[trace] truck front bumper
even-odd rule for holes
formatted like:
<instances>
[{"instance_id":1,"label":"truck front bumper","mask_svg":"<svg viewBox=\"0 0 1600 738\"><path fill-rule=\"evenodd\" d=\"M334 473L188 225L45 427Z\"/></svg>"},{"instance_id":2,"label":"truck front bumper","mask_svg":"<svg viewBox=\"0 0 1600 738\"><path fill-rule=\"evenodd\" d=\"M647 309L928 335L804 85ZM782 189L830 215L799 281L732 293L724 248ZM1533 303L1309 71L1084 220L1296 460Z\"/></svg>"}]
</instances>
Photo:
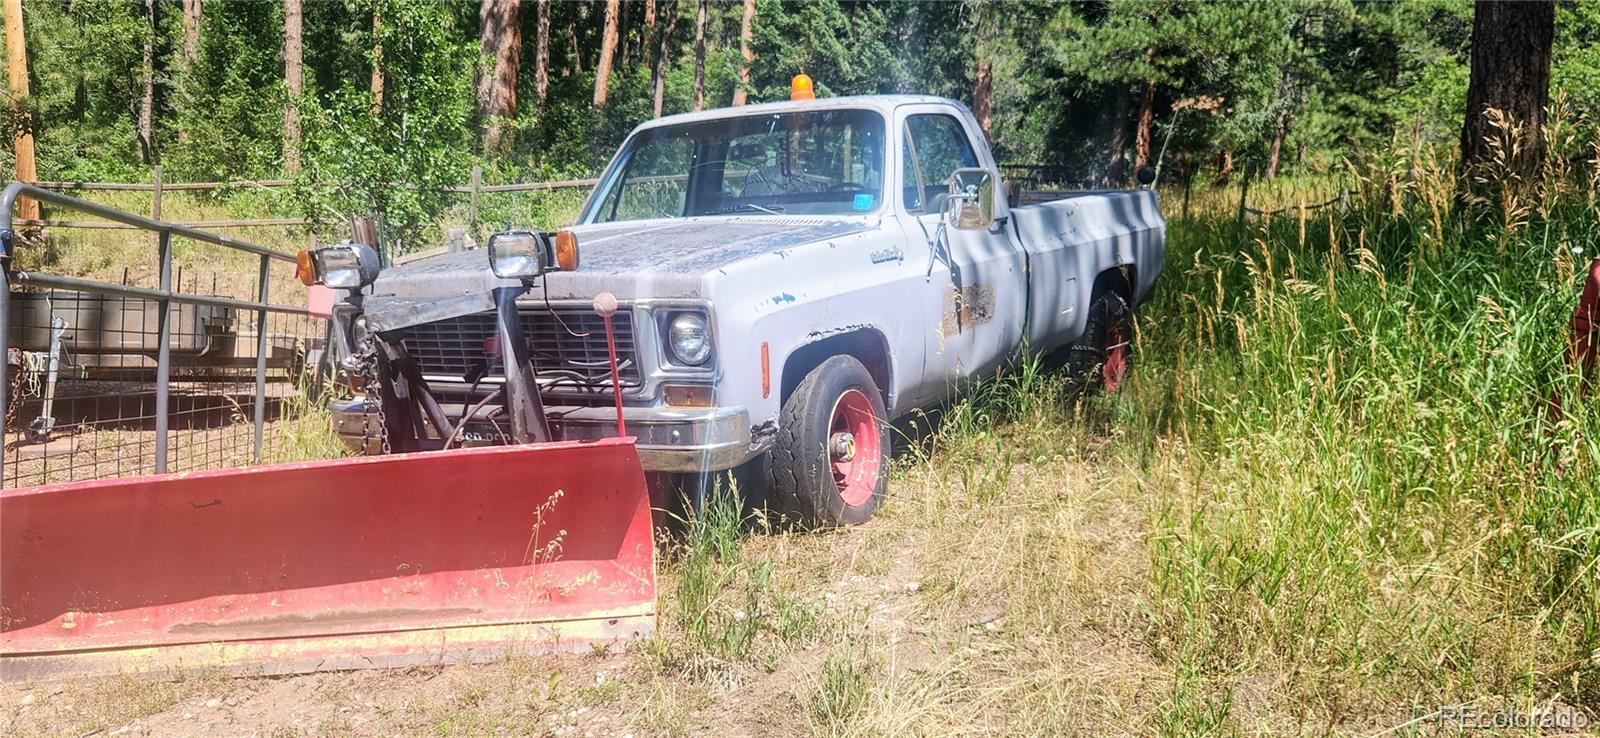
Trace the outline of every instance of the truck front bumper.
<instances>
[{"instance_id":1,"label":"truck front bumper","mask_svg":"<svg viewBox=\"0 0 1600 738\"><path fill-rule=\"evenodd\" d=\"M744 407L681 408L677 407L624 407L624 417L628 433L637 438L637 446L643 468L651 472L686 472L721 471L735 467L758 454L762 449L752 447L749 417ZM380 452L376 402L368 403L363 396L347 399L335 399L330 405L335 433L346 446L358 453L375 454ZM593 440L617 436L615 407L545 406L553 434L560 440ZM446 412L457 418L464 409L446 405Z\"/></svg>"}]
</instances>

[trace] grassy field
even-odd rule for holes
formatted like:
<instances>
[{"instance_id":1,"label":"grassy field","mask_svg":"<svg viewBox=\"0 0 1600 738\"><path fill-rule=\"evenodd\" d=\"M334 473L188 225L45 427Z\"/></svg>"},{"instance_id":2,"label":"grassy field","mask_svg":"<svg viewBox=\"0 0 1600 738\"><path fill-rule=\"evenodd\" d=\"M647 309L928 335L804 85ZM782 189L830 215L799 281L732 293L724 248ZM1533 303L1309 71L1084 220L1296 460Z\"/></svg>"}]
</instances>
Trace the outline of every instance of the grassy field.
<instances>
[{"instance_id":1,"label":"grassy field","mask_svg":"<svg viewBox=\"0 0 1600 738\"><path fill-rule=\"evenodd\" d=\"M1600 244L1600 160L1586 159L1536 192L1508 191L1465 218L1442 164L1400 153L1353 165L1336 186L1280 183L1251 197L1254 202L1319 202L1347 187L1344 206L1237 221L1238 190L1197 192L1185 219L1168 193L1169 247L1164 276L1139 321L1141 360L1130 387L1117 397L1084 396L1034 361L978 388L899 455L881 515L862 528L813 534L774 533L722 505L663 550L659 637L618 656L518 657L490 666L250 680L199 679L149 686L127 680L0 689L8 735L80 735L94 733L316 735L1165 735L1455 735L1462 731L1439 718L1442 708L1587 715L1592 735L1600 701L1600 406L1570 399L1559 420L1548 409L1552 392L1575 398L1578 382L1563 366L1564 334L1583 266ZM1538 731L1488 728L1472 734L1528 735Z\"/></svg>"}]
</instances>

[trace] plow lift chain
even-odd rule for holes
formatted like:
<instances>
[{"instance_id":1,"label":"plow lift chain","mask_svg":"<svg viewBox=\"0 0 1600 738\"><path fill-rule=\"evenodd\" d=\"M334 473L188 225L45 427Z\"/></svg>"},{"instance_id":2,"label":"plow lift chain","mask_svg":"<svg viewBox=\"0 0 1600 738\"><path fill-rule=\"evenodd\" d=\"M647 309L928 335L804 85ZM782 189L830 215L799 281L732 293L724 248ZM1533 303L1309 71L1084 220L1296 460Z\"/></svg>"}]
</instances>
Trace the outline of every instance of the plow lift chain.
<instances>
[{"instance_id":1,"label":"plow lift chain","mask_svg":"<svg viewBox=\"0 0 1600 738\"><path fill-rule=\"evenodd\" d=\"M351 375L360 377L363 381L359 383L367 397L371 397L371 393L380 387L375 357L370 353L365 353L356 359ZM388 455L391 451L387 429L387 418L384 409L384 402L378 402L378 436L381 454ZM371 424L365 412L365 404L363 402L361 455L367 455L372 433Z\"/></svg>"}]
</instances>

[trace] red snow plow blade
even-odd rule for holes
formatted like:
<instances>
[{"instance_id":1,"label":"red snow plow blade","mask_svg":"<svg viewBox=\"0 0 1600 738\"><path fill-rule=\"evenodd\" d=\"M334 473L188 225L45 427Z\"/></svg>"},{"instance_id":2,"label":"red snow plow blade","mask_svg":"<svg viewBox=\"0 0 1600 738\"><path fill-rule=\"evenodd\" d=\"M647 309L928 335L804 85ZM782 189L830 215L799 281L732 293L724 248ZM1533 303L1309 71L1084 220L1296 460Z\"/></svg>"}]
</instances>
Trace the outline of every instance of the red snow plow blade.
<instances>
[{"instance_id":1,"label":"red snow plow blade","mask_svg":"<svg viewBox=\"0 0 1600 738\"><path fill-rule=\"evenodd\" d=\"M217 666L236 674L269 674L483 660L510 652L585 649L652 633L655 617L655 577L649 500L633 439L621 438L372 457L56 485L0 492L0 677L8 680L90 673L186 671Z\"/></svg>"}]
</instances>

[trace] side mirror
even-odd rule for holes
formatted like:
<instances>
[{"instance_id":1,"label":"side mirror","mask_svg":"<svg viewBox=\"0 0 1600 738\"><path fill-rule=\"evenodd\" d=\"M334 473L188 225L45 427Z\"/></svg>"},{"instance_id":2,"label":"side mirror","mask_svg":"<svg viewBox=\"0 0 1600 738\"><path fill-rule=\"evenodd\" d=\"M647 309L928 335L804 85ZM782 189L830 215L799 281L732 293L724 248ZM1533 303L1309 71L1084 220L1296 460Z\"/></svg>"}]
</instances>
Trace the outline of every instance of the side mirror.
<instances>
[{"instance_id":1,"label":"side mirror","mask_svg":"<svg viewBox=\"0 0 1600 738\"><path fill-rule=\"evenodd\" d=\"M1140 168L1136 174L1136 179L1140 186L1147 187L1153 184L1156 179L1157 173L1154 167L1147 165Z\"/></svg>"},{"instance_id":2,"label":"side mirror","mask_svg":"<svg viewBox=\"0 0 1600 738\"><path fill-rule=\"evenodd\" d=\"M992 171L981 168L962 168L955 171L949 178L949 196L946 202L944 216L947 225L960 230L989 230L995 221L995 204L997 199L998 177Z\"/></svg>"}]
</instances>

